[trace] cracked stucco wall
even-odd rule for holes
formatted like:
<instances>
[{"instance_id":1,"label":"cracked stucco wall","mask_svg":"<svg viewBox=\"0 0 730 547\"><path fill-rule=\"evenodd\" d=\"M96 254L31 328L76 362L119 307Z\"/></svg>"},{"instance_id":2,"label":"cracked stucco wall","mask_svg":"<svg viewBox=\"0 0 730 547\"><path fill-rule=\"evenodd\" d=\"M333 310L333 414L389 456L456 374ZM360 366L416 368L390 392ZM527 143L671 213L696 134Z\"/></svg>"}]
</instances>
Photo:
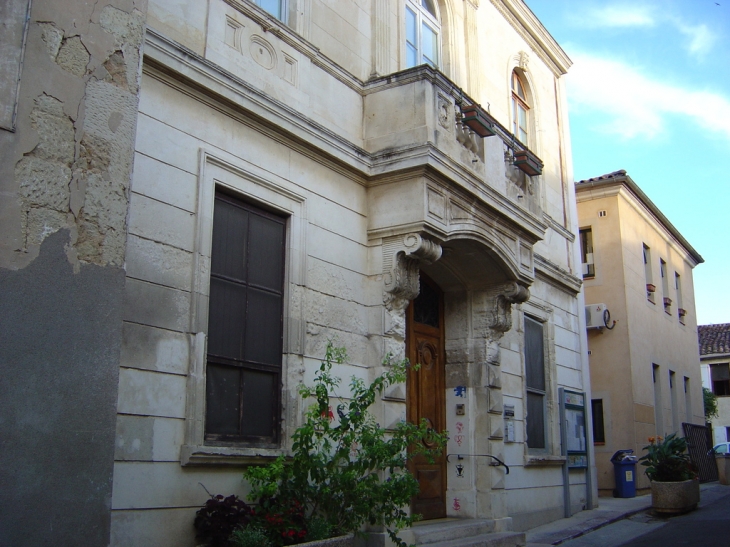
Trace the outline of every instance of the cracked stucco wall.
<instances>
[{"instance_id":1,"label":"cracked stucco wall","mask_svg":"<svg viewBox=\"0 0 730 547\"><path fill-rule=\"evenodd\" d=\"M0 129L0 368L0 516L0 545L71 545L108 546L109 536L114 444L125 275L126 224L133 157L146 7L146 0L32 0L18 99L15 131Z\"/></svg>"},{"instance_id":2,"label":"cracked stucco wall","mask_svg":"<svg viewBox=\"0 0 730 547\"><path fill-rule=\"evenodd\" d=\"M67 252L76 269L84 263L121 266L124 260L127 206L138 96L141 46L143 37L146 0L118 0L90 2L58 2L37 0L33 2L21 83L16 133L4 131L0 134L2 187L0 214L0 265L15 270L24 267L37 256L40 244L46 237L62 228L70 229L71 239Z\"/></svg>"}]
</instances>

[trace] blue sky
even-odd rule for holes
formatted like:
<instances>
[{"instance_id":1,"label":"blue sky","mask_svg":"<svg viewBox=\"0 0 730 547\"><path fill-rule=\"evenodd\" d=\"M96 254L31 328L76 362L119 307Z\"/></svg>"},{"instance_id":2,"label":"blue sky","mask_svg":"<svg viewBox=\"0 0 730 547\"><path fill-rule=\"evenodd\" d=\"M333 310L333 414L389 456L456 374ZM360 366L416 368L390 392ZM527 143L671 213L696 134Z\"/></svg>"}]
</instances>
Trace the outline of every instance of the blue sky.
<instances>
[{"instance_id":1,"label":"blue sky","mask_svg":"<svg viewBox=\"0 0 730 547\"><path fill-rule=\"evenodd\" d=\"M730 0L649 0L617 1L569 0L524 0L574 62L567 79L575 180L584 179L624 169L706 261L693 269L698 324L730 323Z\"/></svg>"}]
</instances>

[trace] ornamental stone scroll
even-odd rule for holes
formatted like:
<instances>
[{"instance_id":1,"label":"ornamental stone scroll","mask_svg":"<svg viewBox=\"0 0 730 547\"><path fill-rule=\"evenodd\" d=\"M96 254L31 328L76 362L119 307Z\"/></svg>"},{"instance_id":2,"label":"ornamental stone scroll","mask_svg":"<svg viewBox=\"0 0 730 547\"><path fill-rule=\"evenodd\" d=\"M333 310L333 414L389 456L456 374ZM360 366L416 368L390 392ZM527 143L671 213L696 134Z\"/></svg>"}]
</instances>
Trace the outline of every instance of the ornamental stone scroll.
<instances>
[{"instance_id":1,"label":"ornamental stone scroll","mask_svg":"<svg viewBox=\"0 0 730 547\"><path fill-rule=\"evenodd\" d=\"M383 243L383 267L384 303L389 311L396 309L404 310L410 300L414 299L419 294L419 269L422 264L427 265L433 263L441 257L442 249L440 245L416 233L411 233L387 238Z\"/></svg>"},{"instance_id":2,"label":"ornamental stone scroll","mask_svg":"<svg viewBox=\"0 0 730 547\"><path fill-rule=\"evenodd\" d=\"M396 359L405 358L405 310L409 302L419 294L419 270L421 265L431 264L441 257L442 249L440 245L416 233L387 237L383 243L383 275L385 315L384 336L385 350ZM395 398L390 392L388 397Z\"/></svg>"}]
</instances>

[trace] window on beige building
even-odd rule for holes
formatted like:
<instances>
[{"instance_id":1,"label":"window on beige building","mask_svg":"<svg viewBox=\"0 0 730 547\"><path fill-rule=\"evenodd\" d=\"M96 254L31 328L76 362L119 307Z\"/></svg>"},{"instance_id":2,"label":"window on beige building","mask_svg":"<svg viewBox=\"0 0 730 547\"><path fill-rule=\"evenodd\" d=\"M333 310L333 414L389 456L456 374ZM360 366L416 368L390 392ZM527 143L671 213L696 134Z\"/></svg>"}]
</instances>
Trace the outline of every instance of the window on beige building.
<instances>
[{"instance_id":1,"label":"window on beige building","mask_svg":"<svg viewBox=\"0 0 730 547\"><path fill-rule=\"evenodd\" d=\"M685 399L686 423L692 423L693 419L691 399L690 380L688 377L684 377L684 393Z\"/></svg>"},{"instance_id":2,"label":"window on beige building","mask_svg":"<svg viewBox=\"0 0 730 547\"><path fill-rule=\"evenodd\" d=\"M528 101L524 79L519 75L517 70L513 70L511 80L511 85L512 127L512 131L519 141L527 146L529 137L528 124L528 119L530 107Z\"/></svg>"},{"instance_id":3,"label":"window on beige building","mask_svg":"<svg viewBox=\"0 0 730 547\"><path fill-rule=\"evenodd\" d=\"M710 364L710 368L713 393L717 396L730 396L730 363L718 363L716 364Z\"/></svg>"},{"instance_id":4,"label":"window on beige building","mask_svg":"<svg viewBox=\"0 0 730 547\"><path fill-rule=\"evenodd\" d=\"M440 26L437 8L435 0L407 0L405 18L406 54L406 68L427 64L435 68L439 68L440 58Z\"/></svg>"},{"instance_id":5,"label":"window on beige building","mask_svg":"<svg viewBox=\"0 0 730 547\"><path fill-rule=\"evenodd\" d=\"M652 364L652 373L654 392L654 401L655 419L656 435L664 435L663 413L662 404L662 391L660 379L660 367L656 364Z\"/></svg>"},{"instance_id":6,"label":"window on beige building","mask_svg":"<svg viewBox=\"0 0 730 547\"><path fill-rule=\"evenodd\" d=\"M594 253L593 247L592 232L592 228L584 228L579 230L581 250L582 274L584 278L591 278L595 276Z\"/></svg>"},{"instance_id":7,"label":"window on beige building","mask_svg":"<svg viewBox=\"0 0 730 547\"><path fill-rule=\"evenodd\" d=\"M216 192L213 221L206 371L206 396L205 439L207 444L223 444L240 443L245 445L270 446L278 442L279 435L282 362L284 261L286 219L263 210L225 194Z\"/></svg>"},{"instance_id":8,"label":"window on beige building","mask_svg":"<svg viewBox=\"0 0 730 547\"><path fill-rule=\"evenodd\" d=\"M603 399L593 399L591 402L592 411L593 439L594 444L605 444L605 433L604 420Z\"/></svg>"},{"instance_id":9,"label":"window on beige building","mask_svg":"<svg viewBox=\"0 0 730 547\"><path fill-rule=\"evenodd\" d=\"M668 277L667 266L666 262L662 259L660 259L660 274L662 286L662 296L663 306L666 313L671 313L671 308L672 300L669 294L669 284Z\"/></svg>"},{"instance_id":10,"label":"window on beige building","mask_svg":"<svg viewBox=\"0 0 730 547\"><path fill-rule=\"evenodd\" d=\"M645 243L643 246L643 258L645 274L646 287L647 299L653 303L655 302L655 295L656 287L653 282L653 276L651 266L651 250Z\"/></svg>"},{"instance_id":11,"label":"window on beige building","mask_svg":"<svg viewBox=\"0 0 730 547\"><path fill-rule=\"evenodd\" d=\"M677 311L680 323L684 324L686 314L686 310L684 308L682 291L681 278L679 273L675 272L675 285L676 301Z\"/></svg>"},{"instance_id":12,"label":"window on beige building","mask_svg":"<svg viewBox=\"0 0 730 547\"><path fill-rule=\"evenodd\" d=\"M676 375L675 371L670 370L669 373L670 400L672 420L672 432L677 433L679 429L679 417L677 396L676 383Z\"/></svg>"}]
</instances>

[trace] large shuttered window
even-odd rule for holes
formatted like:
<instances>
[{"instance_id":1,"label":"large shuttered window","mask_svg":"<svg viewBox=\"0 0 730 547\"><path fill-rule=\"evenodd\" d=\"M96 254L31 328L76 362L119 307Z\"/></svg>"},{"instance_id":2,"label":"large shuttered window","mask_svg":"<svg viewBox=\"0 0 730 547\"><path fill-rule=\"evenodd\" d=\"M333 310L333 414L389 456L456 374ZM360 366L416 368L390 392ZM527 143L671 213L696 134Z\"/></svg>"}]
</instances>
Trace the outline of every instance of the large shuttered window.
<instances>
[{"instance_id":1,"label":"large shuttered window","mask_svg":"<svg viewBox=\"0 0 730 547\"><path fill-rule=\"evenodd\" d=\"M532 449L546 449L546 425L545 421L546 407L546 387L543 324L525 316L525 358L527 409L526 423L528 447Z\"/></svg>"},{"instance_id":2,"label":"large shuttered window","mask_svg":"<svg viewBox=\"0 0 730 547\"><path fill-rule=\"evenodd\" d=\"M216 193L213 226L206 377L206 408L205 433L206 441L269 445L277 443L279 438L280 404L282 357L284 258L286 219L269 213L221 193Z\"/></svg>"}]
</instances>

